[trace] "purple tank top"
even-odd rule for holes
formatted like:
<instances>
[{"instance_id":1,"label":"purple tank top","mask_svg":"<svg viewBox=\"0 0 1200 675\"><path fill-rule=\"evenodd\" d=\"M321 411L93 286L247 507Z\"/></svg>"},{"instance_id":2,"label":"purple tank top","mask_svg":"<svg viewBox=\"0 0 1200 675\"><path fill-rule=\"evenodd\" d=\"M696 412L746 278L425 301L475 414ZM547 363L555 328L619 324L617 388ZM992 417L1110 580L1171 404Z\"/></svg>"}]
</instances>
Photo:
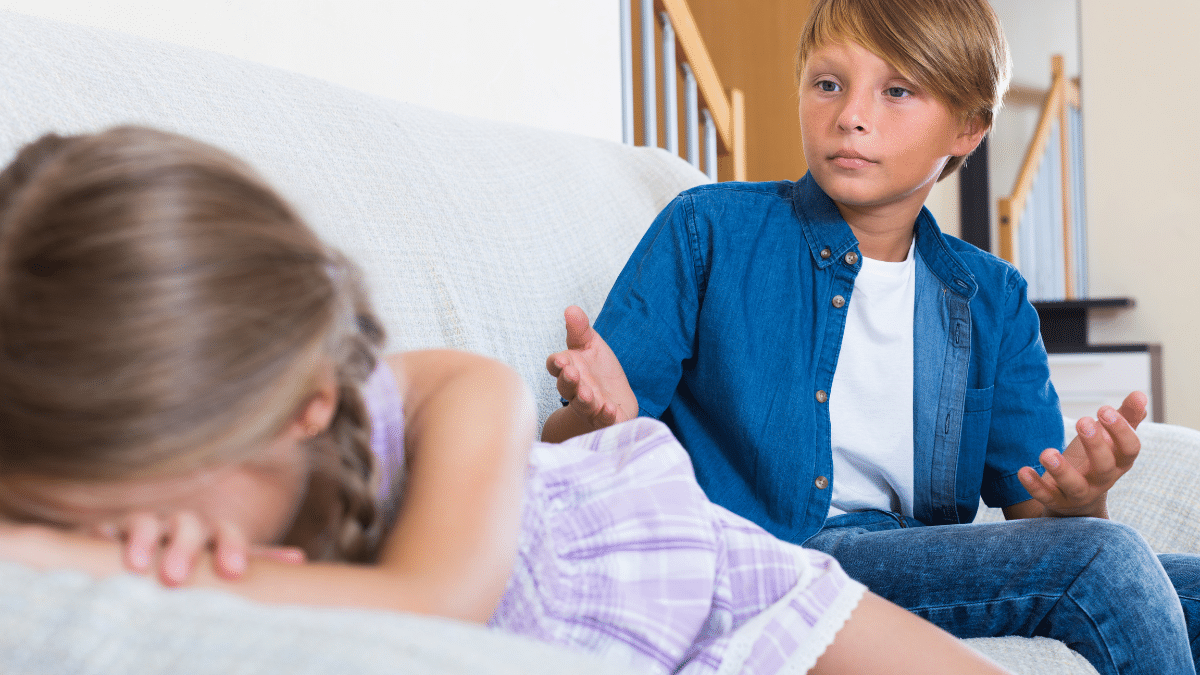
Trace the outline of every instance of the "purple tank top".
<instances>
[{"instance_id":1,"label":"purple tank top","mask_svg":"<svg viewBox=\"0 0 1200 675\"><path fill-rule=\"evenodd\" d=\"M371 445L377 464L376 479L377 500L383 510L390 515L394 514L399 498L404 478L404 428L403 403L394 372L382 359L363 385L361 393L371 421Z\"/></svg>"}]
</instances>

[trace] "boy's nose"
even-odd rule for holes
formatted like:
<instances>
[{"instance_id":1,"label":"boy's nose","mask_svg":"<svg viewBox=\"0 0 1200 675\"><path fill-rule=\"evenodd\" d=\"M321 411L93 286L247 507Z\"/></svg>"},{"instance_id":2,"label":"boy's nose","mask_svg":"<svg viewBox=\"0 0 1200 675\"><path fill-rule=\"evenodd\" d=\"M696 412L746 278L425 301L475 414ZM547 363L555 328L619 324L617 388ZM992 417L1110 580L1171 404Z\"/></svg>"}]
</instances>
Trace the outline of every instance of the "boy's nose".
<instances>
[{"instance_id":1,"label":"boy's nose","mask_svg":"<svg viewBox=\"0 0 1200 675\"><path fill-rule=\"evenodd\" d=\"M870 128L868 109L867 103L857 96L847 98L838 118L837 122L840 130L848 132L853 131L866 133Z\"/></svg>"},{"instance_id":2,"label":"boy's nose","mask_svg":"<svg viewBox=\"0 0 1200 675\"><path fill-rule=\"evenodd\" d=\"M859 109L848 106L838 118L838 127L843 131L866 132L870 126L865 116Z\"/></svg>"}]
</instances>

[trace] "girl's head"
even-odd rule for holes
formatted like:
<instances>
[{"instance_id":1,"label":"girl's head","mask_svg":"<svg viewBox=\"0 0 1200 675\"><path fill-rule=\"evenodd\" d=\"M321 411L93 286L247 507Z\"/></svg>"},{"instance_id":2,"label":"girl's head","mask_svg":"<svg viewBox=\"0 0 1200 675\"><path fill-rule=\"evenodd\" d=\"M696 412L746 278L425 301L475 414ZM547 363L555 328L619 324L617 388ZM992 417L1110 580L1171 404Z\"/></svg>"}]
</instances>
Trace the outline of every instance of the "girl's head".
<instances>
[{"instance_id":1,"label":"girl's head","mask_svg":"<svg viewBox=\"0 0 1200 675\"><path fill-rule=\"evenodd\" d=\"M815 0L801 34L796 57L796 71L798 80L810 55L818 48L830 44L857 43L888 63L907 78L929 91L957 114L978 119L985 129L989 128L1008 88L1011 66L1007 43L998 19L986 0ZM953 157L944 168L940 177L950 175L965 161L965 157Z\"/></svg>"},{"instance_id":2,"label":"girl's head","mask_svg":"<svg viewBox=\"0 0 1200 675\"><path fill-rule=\"evenodd\" d=\"M313 558L366 556L372 547L374 505L369 488L371 466L364 407L356 389L372 368L383 334L365 302L353 267L317 239L290 207L246 165L214 147L169 133L131 127L72 137L48 135L25 147L0 176L0 392L0 481L51 481L72 486L110 486L209 475L231 466L305 465L296 500L300 512L282 540L304 547ZM294 437L301 452L287 453L285 439Z\"/></svg>"}]
</instances>

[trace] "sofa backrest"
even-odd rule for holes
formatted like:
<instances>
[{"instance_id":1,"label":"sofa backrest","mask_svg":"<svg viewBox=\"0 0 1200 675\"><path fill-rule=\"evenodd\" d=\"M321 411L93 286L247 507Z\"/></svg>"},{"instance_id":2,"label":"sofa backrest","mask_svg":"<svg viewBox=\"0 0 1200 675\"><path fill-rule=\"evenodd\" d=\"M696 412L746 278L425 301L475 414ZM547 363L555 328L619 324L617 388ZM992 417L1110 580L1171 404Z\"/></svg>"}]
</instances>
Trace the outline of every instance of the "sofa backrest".
<instances>
[{"instance_id":1,"label":"sofa backrest","mask_svg":"<svg viewBox=\"0 0 1200 675\"><path fill-rule=\"evenodd\" d=\"M362 265L377 308L389 333L389 350L453 346L499 358L518 369L537 395L541 421L559 404L552 380L544 371L545 358L564 344L563 309L577 303L594 317L622 265L657 212L679 191L708 180L702 173L664 151L458 116L363 94L300 75L225 56L116 33L0 11L0 161L7 162L19 146L48 131L74 133L133 123L166 129L213 143L247 160L296 205L322 237Z\"/></svg>"}]
</instances>

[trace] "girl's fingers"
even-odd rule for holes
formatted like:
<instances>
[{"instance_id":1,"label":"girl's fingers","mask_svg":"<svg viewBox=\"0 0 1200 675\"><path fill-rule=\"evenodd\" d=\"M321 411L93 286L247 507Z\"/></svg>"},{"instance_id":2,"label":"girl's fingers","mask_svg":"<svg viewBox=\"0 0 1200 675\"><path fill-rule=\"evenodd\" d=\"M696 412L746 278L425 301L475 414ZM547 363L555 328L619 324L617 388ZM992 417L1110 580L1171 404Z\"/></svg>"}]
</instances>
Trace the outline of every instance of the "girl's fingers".
<instances>
[{"instance_id":1,"label":"girl's fingers","mask_svg":"<svg viewBox=\"0 0 1200 675\"><path fill-rule=\"evenodd\" d=\"M307 562L307 558L305 552L301 549L297 547L285 546L259 546L253 548L251 552L254 556L270 560L287 564L303 564Z\"/></svg>"},{"instance_id":2,"label":"girl's fingers","mask_svg":"<svg viewBox=\"0 0 1200 675\"><path fill-rule=\"evenodd\" d=\"M207 547L209 539L207 530L196 514L189 512L176 512L171 515L168 521L168 538L160 565L160 575L165 585L174 586L182 584L190 577L195 565L195 561L201 550Z\"/></svg>"},{"instance_id":3,"label":"girl's fingers","mask_svg":"<svg viewBox=\"0 0 1200 675\"><path fill-rule=\"evenodd\" d=\"M147 513L137 513L128 517L124 529L124 563L128 570L138 573L146 573L149 569L158 552L164 533L162 523L156 515Z\"/></svg>"},{"instance_id":4,"label":"girl's fingers","mask_svg":"<svg viewBox=\"0 0 1200 675\"><path fill-rule=\"evenodd\" d=\"M237 580L245 573L250 547L248 540L239 528L227 522L217 524L213 545L214 553L214 563L218 576L231 580Z\"/></svg>"},{"instance_id":5,"label":"girl's fingers","mask_svg":"<svg viewBox=\"0 0 1200 675\"><path fill-rule=\"evenodd\" d=\"M106 521L92 524L87 530L91 535L105 540L115 542L121 542L123 535L121 529L117 524L111 521Z\"/></svg>"}]
</instances>

